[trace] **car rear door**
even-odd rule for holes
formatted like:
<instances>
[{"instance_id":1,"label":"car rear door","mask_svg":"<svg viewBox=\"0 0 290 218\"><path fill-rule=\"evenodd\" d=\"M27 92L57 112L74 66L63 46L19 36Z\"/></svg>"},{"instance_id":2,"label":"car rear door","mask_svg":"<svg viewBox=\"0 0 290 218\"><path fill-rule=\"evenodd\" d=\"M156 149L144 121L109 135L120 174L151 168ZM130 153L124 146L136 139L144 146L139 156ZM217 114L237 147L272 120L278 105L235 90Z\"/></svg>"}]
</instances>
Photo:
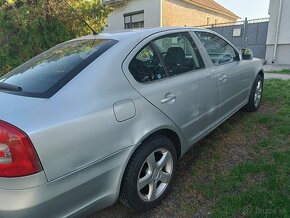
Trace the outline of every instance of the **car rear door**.
<instances>
[{"instance_id":1,"label":"car rear door","mask_svg":"<svg viewBox=\"0 0 290 218\"><path fill-rule=\"evenodd\" d=\"M171 33L160 33L146 39L135 48L125 61L123 65L123 70L129 81L136 90L150 102L164 113L180 128L188 142L192 143L214 124L217 119L219 97L217 76L210 70L206 68L207 62L199 51L191 35L187 32L175 32Z\"/></svg>"},{"instance_id":2,"label":"car rear door","mask_svg":"<svg viewBox=\"0 0 290 218\"><path fill-rule=\"evenodd\" d=\"M212 62L212 71L214 71L217 76L220 90L220 98L219 102L220 110L220 119L224 119L233 113L247 103L250 90L251 78L251 66L244 61L240 59L240 55L232 45L222 38L217 35L210 32L200 31L196 31L196 34L204 46Z\"/></svg>"}]
</instances>

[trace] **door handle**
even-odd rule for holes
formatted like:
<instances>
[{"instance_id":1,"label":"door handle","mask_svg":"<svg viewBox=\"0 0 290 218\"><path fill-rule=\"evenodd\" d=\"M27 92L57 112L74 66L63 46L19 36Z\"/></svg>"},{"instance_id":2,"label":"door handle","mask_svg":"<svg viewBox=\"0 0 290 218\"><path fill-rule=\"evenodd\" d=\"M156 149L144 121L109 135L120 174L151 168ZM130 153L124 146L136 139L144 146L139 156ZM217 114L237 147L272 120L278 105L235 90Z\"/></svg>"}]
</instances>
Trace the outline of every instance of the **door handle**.
<instances>
[{"instance_id":1,"label":"door handle","mask_svg":"<svg viewBox=\"0 0 290 218\"><path fill-rule=\"evenodd\" d=\"M173 104L175 102L176 96L174 94L170 93L169 93L164 96L166 97L161 100L161 104L166 104L164 103Z\"/></svg>"},{"instance_id":2,"label":"door handle","mask_svg":"<svg viewBox=\"0 0 290 218\"><path fill-rule=\"evenodd\" d=\"M227 76L224 74L223 76L219 78L219 81L223 82L227 81Z\"/></svg>"}]
</instances>

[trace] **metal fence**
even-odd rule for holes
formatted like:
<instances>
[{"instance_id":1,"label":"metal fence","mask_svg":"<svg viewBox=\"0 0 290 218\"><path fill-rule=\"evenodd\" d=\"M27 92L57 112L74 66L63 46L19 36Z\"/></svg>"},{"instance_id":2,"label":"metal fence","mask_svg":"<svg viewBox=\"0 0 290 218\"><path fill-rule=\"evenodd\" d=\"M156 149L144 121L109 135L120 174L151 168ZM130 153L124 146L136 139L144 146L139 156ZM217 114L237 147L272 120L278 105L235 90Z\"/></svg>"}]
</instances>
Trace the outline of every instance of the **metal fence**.
<instances>
[{"instance_id":1,"label":"metal fence","mask_svg":"<svg viewBox=\"0 0 290 218\"><path fill-rule=\"evenodd\" d=\"M266 51L267 31L268 33L269 18L263 18L257 19L240 21L227 23L213 24L215 25L200 26L198 27L208 28L217 32L222 35L234 44L238 49L245 48L250 48L253 52L255 57L262 58L260 59L265 59Z\"/></svg>"}]
</instances>

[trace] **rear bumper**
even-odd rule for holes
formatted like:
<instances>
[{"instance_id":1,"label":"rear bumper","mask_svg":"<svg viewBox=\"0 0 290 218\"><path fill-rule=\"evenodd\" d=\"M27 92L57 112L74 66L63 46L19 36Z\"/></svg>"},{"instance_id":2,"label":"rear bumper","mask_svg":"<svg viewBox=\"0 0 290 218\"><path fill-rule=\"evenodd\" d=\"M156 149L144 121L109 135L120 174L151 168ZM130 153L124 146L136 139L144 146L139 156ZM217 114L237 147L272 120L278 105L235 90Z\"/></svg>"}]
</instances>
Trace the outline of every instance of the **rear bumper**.
<instances>
[{"instance_id":1,"label":"rear bumper","mask_svg":"<svg viewBox=\"0 0 290 218\"><path fill-rule=\"evenodd\" d=\"M76 216L82 214L86 214L103 208L112 204L117 200L122 176L127 162L134 147L130 147L103 160L93 164L69 175L33 188L19 189L18 190L0 189L0 217L14 218L21 217L65 217Z\"/></svg>"}]
</instances>

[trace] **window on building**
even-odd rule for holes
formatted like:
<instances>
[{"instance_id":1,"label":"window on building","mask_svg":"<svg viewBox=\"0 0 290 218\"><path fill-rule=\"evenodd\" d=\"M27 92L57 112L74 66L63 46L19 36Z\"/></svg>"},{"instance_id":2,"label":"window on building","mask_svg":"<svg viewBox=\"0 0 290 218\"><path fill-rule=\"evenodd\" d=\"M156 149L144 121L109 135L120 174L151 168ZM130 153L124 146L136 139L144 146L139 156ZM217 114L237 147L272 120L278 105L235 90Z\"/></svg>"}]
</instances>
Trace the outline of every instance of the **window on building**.
<instances>
[{"instance_id":1,"label":"window on building","mask_svg":"<svg viewBox=\"0 0 290 218\"><path fill-rule=\"evenodd\" d=\"M217 25L219 21L218 20L216 17L215 21L215 25Z\"/></svg>"},{"instance_id":2,"label":"window on building","mask_svg":"<svg viewBox=\"0 0 290 218\"><path fill-rule=\"evenodd\" d=\"M125 29L129 29L142 28L144 27L144 11L137 11L139 12L135 12L124 14L124 25Z\"/></svg>"},{"instance_id":3,"label":"window on building","mask_svg":"<svg viewBox=\"0 0 290 218\"><path fill-rule=\"evenodd\" d=\"M210 17L207 17L207 25L210 25Z\"/></svg>"}]
</instances>

